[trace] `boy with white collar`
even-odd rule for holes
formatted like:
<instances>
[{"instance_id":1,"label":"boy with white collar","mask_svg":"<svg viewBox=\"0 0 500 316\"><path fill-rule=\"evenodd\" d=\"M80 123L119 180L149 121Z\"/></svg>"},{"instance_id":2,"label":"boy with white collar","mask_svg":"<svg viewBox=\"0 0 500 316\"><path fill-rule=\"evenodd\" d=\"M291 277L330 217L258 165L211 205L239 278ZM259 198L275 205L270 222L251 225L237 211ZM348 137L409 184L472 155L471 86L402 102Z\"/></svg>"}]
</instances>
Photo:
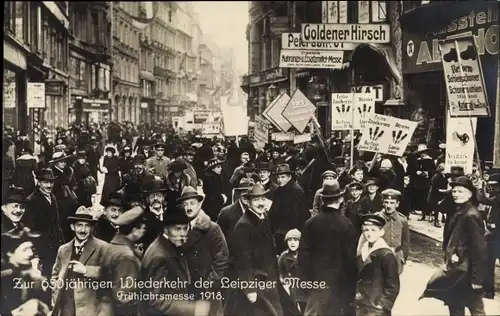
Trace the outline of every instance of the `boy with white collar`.
<instances>
[{"instance_id":1,"label":"boy with white collar","mask_svg":"<svg viewBox=\"0 0 500 316\"><path fill-rule=\"evenodd\" d=\"M362 233L366 241L359 250L357 255L358 269L358 279L356 299L357 311L357 315L391 315L391 311L398 295L400 290L400 282L398 270L398 261L392 249L388 246L383 237L386 220L384 217L378 214L368 214L363 216Z\"/></svg>"}]
</instances>

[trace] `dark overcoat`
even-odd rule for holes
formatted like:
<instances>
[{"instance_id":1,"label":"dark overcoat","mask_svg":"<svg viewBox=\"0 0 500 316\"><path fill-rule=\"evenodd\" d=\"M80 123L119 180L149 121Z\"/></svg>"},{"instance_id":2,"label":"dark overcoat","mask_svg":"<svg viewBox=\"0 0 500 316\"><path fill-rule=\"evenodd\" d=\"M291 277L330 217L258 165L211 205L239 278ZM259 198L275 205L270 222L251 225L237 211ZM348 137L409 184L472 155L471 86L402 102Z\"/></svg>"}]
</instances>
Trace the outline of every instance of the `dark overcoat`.
<instances>
[{"instance_id":1,"label":"dark overcoat","mask_svg":"<svg viewBox=\"0 0 500 316\"><path fill-rule=\"evenodd\" d=\"M487 250L484 225L480 214L476 207L470 202L458 205L457 210L450 216L444 228L443 237L443 247L445 254L445 260L446 270L438 271L430 280L424 293L423 297L433 297L442 300L445 304L462 306L467 305L468 300L475 297L471 284L483 285L486 269ZM460 261L454 263L451 258L455 254Z\"/></svg>"},{"instance_id":2,"label":"dark overcoat","mask_svg":"<svg viewBox=\"0 0 500 316\"><path fill-rule=\"evenodd\" d=\"M94 226L93 229L93 235L97 238L107 242L110 242L116 234L117 232L118 227L113 225L106 217L104 214L98 218L97 222Z\"/></svg>"},{"instance_id":3,"label":"dark overcoat","mask_svg":"<svg viewBox=\"0 0 500 316\"><path fill-rule=\"evenodd\" d=\"M225 192L223 183L222 176L212 171L210 171L205 174L203 181L203 190L205 197L202 206L203 210L209 215L212 221L216 221L219 213L224 205L224 200L222 196Z\"/></svg>"},{"instance_id":4,"label":"dark overcoat","mask_svg":"<svg viewBox=\"0 0 500 316\"><path fill-rule=\"evenodd\" d=\"M112 281L113 287L108 289L112 302L114 315L126 316L127 315L137 315L138 304L138 300L130 300L127 294L137 293L138 289L134 286L130 286L129 280L140 280L140 268L141 262L134 251L134 247L133 243L126 239L122 234L118 233L111 241L108 251L104 254L103 263L103 271L101 279L107 281Z\"/></svg>"},{"instance_id":5,"label":"dark overcoat","mask_svg":"<svg viewBox=\"0 0 500 316\"><path fill-rule=\"evenodd\" d=\"M182 250L176 247L162 234L156 239L152 243L145 253L141 264L140 277L142 281L156 281L185 282L186 287L160 286L154 287L148 290L153 299L147 300L141 300L139 303L139 315L144 316L194 315L197 303L197 300L181 299L168 299L168 296L161 297L161 295L171 294L184 295L192 294L194 280L190 274L187 261Z\"/></svg>"},{"instance_id":6,"label":"dark overcoat","mask_svg":"<svg viewBox=\"0 0 500 316\"><path fill-rule=\"evenodd\" d=\"M356 284L356 245L357 241L355 229L350 220L341 214L340 210L323 206L319 214L310 218L305 224L302 232L298 257L301 279L307 281L325 281L327 289L310 290L306 307L306 315L353 315L355 311L354 303Z\"/></svg>"},{"instance_id":7,"label":"dark overcoat","mask_svg":"<svg viewBox=\"0 0 500 316\"><path fill-rule=\"evenodd\" d=\"M264 288L236 289L229 294L224 310L225 315L257 316L264 315L272 315L281 316L283 313L278 288L280 285L277 261L277 254L267 218L259 219L254 212L247 210L238 221L229 240L229 245L231 256L231 271L229 274L242 281L252 281L256 279L263 281L272 281L274 286L268 286ZM257 292L257 301L253 304L247 299L246 294L253 292Z\"/></svg>"},{"instance_id":8,"label":"dark overcoat","mask_svg":"<svg viewBox=\"0 0 500 316\"><path fill-rule=\"evenodd\" d=\"M240 200L237 200L236 202L224 207L221 211L218 217L217 222L223 233L227 242L229 240L229 236L231 235L236 224L240 218L244 213Z\"/></svg>"},{"instance_id":9,"label":"dark overcoat","mask_svg":"<svg viewBox=\"0 0 500 316\"><path fill-rule=\"evenodd\" d=\"M269 219L271 227L275 240L278 253L283 252L286 248L284 242L284 238L287 232L292 229L296 229L301 230L306 220L310 217L309 206L306 202L304 192L300 186L294 181L292 180L284 186L280 187L276 190L272 206L269 211Z\"/></svg>"}]
</instances>

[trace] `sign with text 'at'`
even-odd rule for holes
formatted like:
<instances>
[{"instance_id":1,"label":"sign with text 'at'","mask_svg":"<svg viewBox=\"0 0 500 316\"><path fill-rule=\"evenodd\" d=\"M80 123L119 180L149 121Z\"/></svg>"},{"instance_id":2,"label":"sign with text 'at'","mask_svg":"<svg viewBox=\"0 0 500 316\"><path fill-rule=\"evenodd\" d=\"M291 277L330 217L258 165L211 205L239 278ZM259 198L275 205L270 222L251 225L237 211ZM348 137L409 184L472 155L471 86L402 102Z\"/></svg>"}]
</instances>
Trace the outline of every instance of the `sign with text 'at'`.
<instances>
[{"instance_id":1,"label":"sign with text 'at'","mask_svg":"<svg viewBox=\"0 0 500 316\"><path fill-rule=\"evenodd\" d=\"M467 37L452 39L448 39L440 42L440 49L442 56L442 60L443 70L447 91L450 113L452 117L482 117L489 116L489 107L485 87L483 74L475 40L472 35Z\"/></svg>"},{"instance_id":2,"label":"sign with text 'at'","mask_svg":"<svg viewBox=\"0 0 500 316\"><path fill-rule=\"evenodd\" d=\"M362 135L357 148L361 151L366 151L399 156L403 155L410 141L418 123L407 120L397 118L378 114L369 114L365 127L362 131Z\"/></svg>"},{"instance_id":3,"label":"sign with text 'at'","mask_svg":"<svg viewBox=\"0 0 500 316\"><path fill-rule=\"evenodd\" d=\"M351 130L351 124L353 129L363 129L367 120L367 114L375 114L375 96L373 92L371 93L332 93L332 130Z\"/></svg>"}]
</instances>

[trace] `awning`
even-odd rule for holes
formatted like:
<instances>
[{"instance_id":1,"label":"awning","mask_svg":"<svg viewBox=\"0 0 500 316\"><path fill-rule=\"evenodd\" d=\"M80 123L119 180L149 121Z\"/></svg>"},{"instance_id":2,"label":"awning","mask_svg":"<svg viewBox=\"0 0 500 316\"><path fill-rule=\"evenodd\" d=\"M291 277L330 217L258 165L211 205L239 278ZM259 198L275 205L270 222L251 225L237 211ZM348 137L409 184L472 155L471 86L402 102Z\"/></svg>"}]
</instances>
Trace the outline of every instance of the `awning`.
<instances>
[{"instance_id":1,"label":"awning","mask_svg":"<svg viewBox=\"0 0 500 316\"><path fill-rule=\"evenodd\" d=\"M147 79L145 80L153 81L154 83L155 79L155 78L153 74L147 71L141 70L140 73L140 77L143 79Z\"/></svg>"},{"instance_id":2,"label":"awning","mask_svg":"<svg viewBox=\"0 0 500 316\"><path fill-rule=\"evenodd\" d=\"M385 64L395 80L397 81L398 85L402 85L402 75L397 67L395 58L393 53L391 47L385 46L380 44L368 43L361 43L356 46L348 57L352 67L352 64L366 62L366 54L371 54L376 60L380 60L380 62Z\"/></svg>"},{"instance_id":3,"label":"awning","mask_svg":"<svg viewBox=\"0 0 500 316\"><path fill-rule=\"evenodd\" d=\"M482 0L480 1L432 1L429 3L418 7L401 14L400 19L401 26L404 31L420 33L431 31L436 31L448 26L451 22L459 17L463 17L467 16L473 11L478 12L493 8L498 10L498 1L486 1Z\"/></svg>"}]
</instances>

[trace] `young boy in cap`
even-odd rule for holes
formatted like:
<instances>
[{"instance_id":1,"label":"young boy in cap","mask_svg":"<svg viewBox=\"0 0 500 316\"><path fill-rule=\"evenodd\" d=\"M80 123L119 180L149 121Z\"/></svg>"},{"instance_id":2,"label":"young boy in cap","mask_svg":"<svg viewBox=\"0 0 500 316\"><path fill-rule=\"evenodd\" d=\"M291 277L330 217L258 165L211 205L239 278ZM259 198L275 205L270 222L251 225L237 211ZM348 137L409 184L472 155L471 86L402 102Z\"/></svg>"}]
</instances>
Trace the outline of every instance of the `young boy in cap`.
<instances>
[{"instance_id":1,"label":"young boy in cap","mask_svg":"<svg viewBox=\"0 0 500 316\"><path fill-rule=\"evenodd\" d=\"M360 201L364 189L364 185L359 182L351 182L347 187L349 194L349 198L345 204L345 216L350 219L359 236L361 233L361 222L360 224L361 206Z\"/></svg>"},{"instance_id":2,"label":"young boy in cap","mask_svg":"<svg viewBox=\"0 0 500 316\"><path fill-rule=\"evenodd\" d=\"M400 283L398 267L398 261L393 251L385 241L383 237L385 233L384 228L386 224L386 219L382 216L378 214L368 214L363 216L362 221L362 233L366 242L358 251L357 257L358 267L358 280L356 300L357 310L358 315L391 315L391 311L398 295L400 290Z\"/></svg>"},{"instance_id":3,"label":"young boy in cap","mask_svg":"<svg viewBox=\"0 0 500 316\"><path fill-rule=\"evenodd\" d=\"M291 283L291 279L299 279L298 263L298 259L297 257L301 234L301 232L297 229L291 229L285 236L285 241L287 248L280 256L278 260L278 267L280 276L280 280L283 286L290 296L294 304L295 305L299 304L305 300L299 300L297 289L293 287L290 287ZM298 309L303 311L303 307Z\"/></svg>"},{"instance_id":4,"label":"young boy in cap","mask_svg":"<svg viewBox=\"0 0 500 316\"><path fill-rule=\"evenodd\" d=\"M379 183L377 179L373 178L369 178L365 184L366 190L366 194L362 197L360 202L361 206L361 213L366 214L378 212L383 208L382 200L382 196L379 190Z\"/></svg>"}]
</instances>

